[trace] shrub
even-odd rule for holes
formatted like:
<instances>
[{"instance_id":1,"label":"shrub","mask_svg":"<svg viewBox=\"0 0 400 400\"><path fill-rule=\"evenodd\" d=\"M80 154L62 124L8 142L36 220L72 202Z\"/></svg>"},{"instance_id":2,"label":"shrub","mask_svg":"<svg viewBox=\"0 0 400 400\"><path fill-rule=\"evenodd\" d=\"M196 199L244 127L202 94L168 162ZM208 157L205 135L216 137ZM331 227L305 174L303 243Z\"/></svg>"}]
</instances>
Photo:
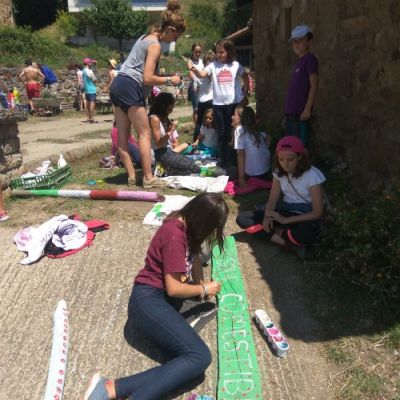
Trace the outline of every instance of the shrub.
<instances>
[{"instance_id":1,"label":"shrub","mask_svg":"<svg viewBox=\"0 0 400 400\"><path fill-rule=\"evenodd\" d=\"M20 66L28 58L47 64L55 68L63 68L72 62L80 62L86 56L97 59L99 67L106 67L108 58L112 57L117 58L117 52L112 50L107 47L98 45L93 45L79 48L70 46L60 43L59 38L49 29L33 32L28 28L24 28L0 27L0 64L11 67L16 66Z\"/></svg>"},{"instance_id":2,"label":"shrub","mask_svg":"<svg viewBox=\"0 0 400 400\"><path fill-rule=\"evenodd\" d=\"M59 11L57 15L57 19L56 24L60 32L64 37L65 39L69 37L73 36L77 34L79 30L80 23L78 19L69 13L65 11Z\"/></svg>"},{"instance_id":3,"label":"shrub","mask_svg":"<svg viewBox=\"0 0 400 400\"><path fill-rule=\"evenodd\" d=\"M349 193L349 185L345 183L342 187L347 188L339 193L334 199L336 214L336 221L326 229L321 238L321 243L316 248L314 257L320 261L326 261L336 273L343 274L355 282L368 288L377 303L391 299L400 300L400 194L387 195L369 194L359 194Z\"/></svg>"}]
</instances>

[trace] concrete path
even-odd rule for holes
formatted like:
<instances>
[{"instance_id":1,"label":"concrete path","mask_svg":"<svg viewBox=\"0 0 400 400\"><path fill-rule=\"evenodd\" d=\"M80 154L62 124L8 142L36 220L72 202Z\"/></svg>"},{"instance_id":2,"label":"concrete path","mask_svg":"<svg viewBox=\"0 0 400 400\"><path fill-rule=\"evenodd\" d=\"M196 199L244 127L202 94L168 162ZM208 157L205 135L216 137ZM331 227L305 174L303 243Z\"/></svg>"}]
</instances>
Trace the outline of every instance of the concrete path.
<instances>
[{"instance_id":1,"label":"concrete path","mask_svg":"<svg viewBox=\"0 0 400 400\"><path fill-rule=\"evenodd\" d=\"M8 202L11 219L0 224L0 383L0 400L13 399L39 400L43 398L51 349L53 313L59 300L63 298L67 301L70 323L70 346L64 400L81 399L89 378L97 370L111 378L133 374L156 365L161 356L155 347L142 338L124 334L128 301L134 276L143 265L146 250L155 229L142 225L143 216L153 207L150 203L113 202L97 201L84 206L77 200L61 199L24 199ZM238 231L234 216L240 206L229 199L231 211L226 232L234 235L237 242L238 254L248 298L250 314L259 307L265 309L284 333L291 347L288 357L283 360L274 356L263 338L253 325L253 331L263 383L263 400L328 400L334 398L329 378L333 369L324 358L323 333L318 325L308 314L302 291L301 266L293 256L283 253L281 249ZM55 260L44 258L32 266L20 266L19 262L23 257L12 242L13 235L23 226L39 224L54 216L54 211L69 214L89 207L92 217L105 219L111 223L111 229L97 234L93 246L67 258ZM82 124L78 115L24 123L20 124L22 149L27 160L37 162L60 152L78 150L88 145L108 143L111 122L100 121L97 125ZM205 381L199 386L186 388L167 398L186 400L190 393L215 395L218 370L216 342L216 323L214 319L200 334L212 350L213 362L207 372ZM66 140L62 143L53 143L51 139ZM190 115L191 111L189 107L184 112ZM246 397L228 397L235 400Z\"/></svg>"}]
</instances>

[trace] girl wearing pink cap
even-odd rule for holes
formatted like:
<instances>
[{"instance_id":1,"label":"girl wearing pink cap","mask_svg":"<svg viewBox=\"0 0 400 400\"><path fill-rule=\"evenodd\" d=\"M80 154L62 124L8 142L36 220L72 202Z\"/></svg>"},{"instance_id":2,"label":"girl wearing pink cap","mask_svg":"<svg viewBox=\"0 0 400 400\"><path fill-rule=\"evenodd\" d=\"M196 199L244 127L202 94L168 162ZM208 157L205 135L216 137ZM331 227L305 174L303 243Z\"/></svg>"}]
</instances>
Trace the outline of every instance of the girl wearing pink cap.
<instances>
[{"instance_id":1,"label":"girl wearing pink cap","mask_svg":"<svg viewBox=\"0 0 400 400\"><path fill-rule=\"evenodd\" d=\"M263 224L262 236L267 235L271 242L293 249L299 257L303 258L305 246L313 243L317 238L320 226L320 221L323 211L323 197L321 185L326 179L321 171L311 165L303 143L297 136L285 136L278 143L276 149L276 168L273 174L273 183L267 203L264 208L253 211L240 212L237 219L238 226L245 229L258 224ZM279 201L282 193L283 199Z\"/></svg>"}]
</instances>

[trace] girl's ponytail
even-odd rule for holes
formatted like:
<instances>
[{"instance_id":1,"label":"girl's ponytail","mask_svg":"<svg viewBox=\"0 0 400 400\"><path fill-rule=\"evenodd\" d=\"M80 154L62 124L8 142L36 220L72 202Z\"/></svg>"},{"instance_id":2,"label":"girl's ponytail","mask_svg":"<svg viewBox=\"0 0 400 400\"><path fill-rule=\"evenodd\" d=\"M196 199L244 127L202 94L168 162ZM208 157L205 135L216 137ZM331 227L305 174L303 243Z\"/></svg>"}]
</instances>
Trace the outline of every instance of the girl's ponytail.
<instances>
[{"instance_id":1,"label":"girl's ponytail","mask_svg":"<svg viewBox=\"0 0 400 400\"><path fill-rule=\"evenodd\" d=\"M258 148L261 143L262 139L260 132L256 129L256 116L254 111L251 107L247 106L239 106L238 105L237 110L240 117L242 127L243 126L244 130L254 137L257 146Z\"/></svg>"}]
</instances>

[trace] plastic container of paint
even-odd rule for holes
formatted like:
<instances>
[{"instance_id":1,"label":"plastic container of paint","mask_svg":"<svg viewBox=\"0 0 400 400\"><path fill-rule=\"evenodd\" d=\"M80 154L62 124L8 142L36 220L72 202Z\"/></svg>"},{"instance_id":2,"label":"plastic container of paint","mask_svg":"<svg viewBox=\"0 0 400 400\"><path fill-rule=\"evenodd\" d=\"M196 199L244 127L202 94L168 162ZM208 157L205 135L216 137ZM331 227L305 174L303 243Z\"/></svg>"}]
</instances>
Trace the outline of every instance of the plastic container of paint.
<instances>
[{"instance_id":1,"label":"plastic container of paint","mask_svg":"<svg viewBox=\"0 0 400 400\"><path fill-rule=\"evenodd\" d=\"M264 335L273 348L275 352L278 357L285 357L289 349L289 345L286 340L283 336L280 331L274 324L272 320L269 316L264 310L259 309L255 311L254 316L256 322L261 329Z\"/></svg>"}]
</instances>

